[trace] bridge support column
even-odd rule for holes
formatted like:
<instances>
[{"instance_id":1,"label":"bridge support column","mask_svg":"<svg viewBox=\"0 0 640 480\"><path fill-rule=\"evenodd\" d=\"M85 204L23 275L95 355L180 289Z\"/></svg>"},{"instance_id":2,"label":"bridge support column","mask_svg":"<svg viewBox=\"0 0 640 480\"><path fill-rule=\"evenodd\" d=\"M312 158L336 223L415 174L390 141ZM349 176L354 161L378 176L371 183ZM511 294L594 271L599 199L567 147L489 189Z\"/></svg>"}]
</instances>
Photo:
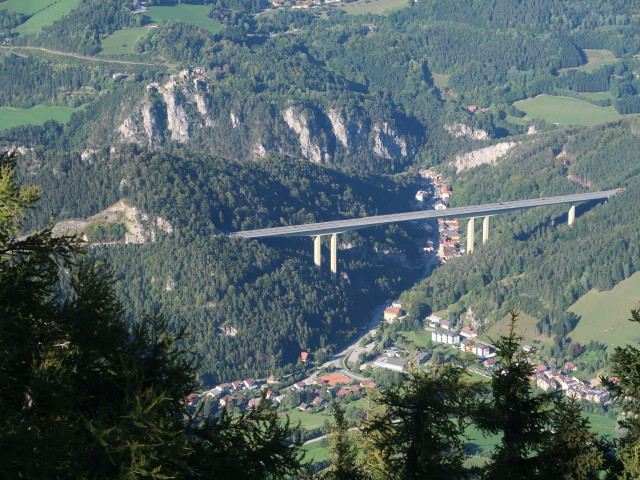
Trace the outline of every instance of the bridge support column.
<instances>
[{"instance_id":1,"label":"bridge support column","mask_svg":"<svg viewBox=\"0 0 640 480\"><path fill-rule=\"evenodd\" d=\"M474 249L474 235L475 223L475 219L472 217L473 218L469 218L467 229L467 253L472 253Z\"/></svg>"},{"instance_id":2,"label":"bridge support column","mask_svg":"<svg viewBox=\"0 0 640 480\"><path fill-rule=\"evenodd\" d=\"M322 236L318 235L313 237L314 241L314 264L315 264L318 271L320 274L321 268L321 237Z\"/></svg>"},{"instance_id":3,"label":"bridge support column","mask_svg":"<svg viewBox=\"0 0 640 480\"><path fill-rule=\"evenodd\" d=\"M574 223L575 219L575 212L576 206L574 205L572 205L569 210L568 215L568 225L570 226Z\"/></svg>"},{"instance_id":4,"label":"bridge support column","mask_svg":"<svg viewBox=\"0 0 640 480\"><path fill-rule=\"evenodd\" d=\"M489 216L485 216L483 222L483 234L482 241L484 245L488 240L489 238Z\"/></svg>"},{"instance_id":5,"label":"bridge support column","mask_svg":"<svg viewBox=\"0 0 640 480\"><path fill-rule=\"evenodd\" d=\"M334 281L336 280L337 276L337 233L334 233L331 235L330 246L331 255L330 260L330 264L331 274Z\"/></svg>"}]
</instances>

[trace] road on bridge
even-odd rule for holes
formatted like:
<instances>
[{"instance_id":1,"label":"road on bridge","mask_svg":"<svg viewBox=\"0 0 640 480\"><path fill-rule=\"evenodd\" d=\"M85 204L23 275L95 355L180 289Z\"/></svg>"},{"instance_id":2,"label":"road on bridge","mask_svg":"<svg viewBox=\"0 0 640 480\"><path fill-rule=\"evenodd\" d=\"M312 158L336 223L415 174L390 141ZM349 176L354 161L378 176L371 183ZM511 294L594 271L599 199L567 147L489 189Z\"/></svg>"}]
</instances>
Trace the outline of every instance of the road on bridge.
<instances>
[{"instance_id":1,"label":"road on bridge","mask_svg":"<svg viewBox=\"0 0 640 480\"><path fill-rule=\"evenodd\" d=\"M612 190L516 201L453 208L444 210L431 210L382 215L352 219L290 226L253 230L231 233L231 237L244 238L292 237L299 236L322 235L342 232L391 223L396 223L405 221L444 218L472 218L493 215L548 205L553 205L586 201L607 199L623 190L621 189Z\"/></svg>"}]
</instances>

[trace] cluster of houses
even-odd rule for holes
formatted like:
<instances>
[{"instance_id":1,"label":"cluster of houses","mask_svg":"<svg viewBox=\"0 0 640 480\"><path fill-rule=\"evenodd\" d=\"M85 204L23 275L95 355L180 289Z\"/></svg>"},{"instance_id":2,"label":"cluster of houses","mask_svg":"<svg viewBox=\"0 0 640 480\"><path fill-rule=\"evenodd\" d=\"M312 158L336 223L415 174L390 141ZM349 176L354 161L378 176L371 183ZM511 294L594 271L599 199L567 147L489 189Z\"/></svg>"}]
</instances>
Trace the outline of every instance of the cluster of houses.
<instances>
[{"instance_id":1,"label":"cluster of houses","mask_svg":"<svg viewBox=\"0 0 640 480\"><path fill-rule=\"evenodd\" d=\"M495 365L495 350L493 346L479 341L475 338L478 336L478 331L469 327L465 327L457 331L453 331L451 322L435 315L431 315L426 318L429 326L433 328L431 335L432 342L449 344L465 352L473 354L485 360L485 366L488 367Z\"/></svg>"},{"instance_id":2,"label":"cluster of houses","mask_svg":"<svg viewBox=\"0 0 640 480\"><path fill-rule=\"evenodd\" d=\"M292 388L296 391L306 396L297 408L303 411L309 410L315 407L322 408L326 408L329 402L326 397L329 395L333 398L339 398L346 400L362 395L367 388L377 388L377 385L372 381L367 379L358 382L338 372L325 375L313 379L309 379L294 384ZM325 385L327 394L324 397L320 396Z\"/></svg>"},{"instance_id":3,"label":"cluster of houses","mask_svg":"<svg viewBox=\"0 0 640 480\"><path fill-rule=\"evenodd\" d=\"M553 369L549 369L543 365L534 366L535 372L532 378L538 388L545 390L556 390L560 389L566 392L566 397L572 397L589 402L602 405L608 401L610 397L610 392L605 389L592 386L587 382L581 380L568 374L568 372L574 371L577 367L571 362L566 362L563 367L563 372Z\"/></svg>"},{"instance_id":4,"label":"cluster of houses","mask_svg":"<svg viewBox=\"0 0 640 480\"><path fill-rule=\"evenodd\" d=\"M452 186L446 184L441 175L436 173L430 169L426 169L419 172L423 182L423 188L416 193L415 198L411 203L411 207L417 209L426 209L445 210L447 207L447 203L453 192ZM457 219L438 219L439 242L436 248L433 241L429 240L423 248L423 253L427 255L431 255L435 252L440 263L443 264L449 259L465 253L460 243L460 236L459 223Z\"/></svg>"}]
</instances>

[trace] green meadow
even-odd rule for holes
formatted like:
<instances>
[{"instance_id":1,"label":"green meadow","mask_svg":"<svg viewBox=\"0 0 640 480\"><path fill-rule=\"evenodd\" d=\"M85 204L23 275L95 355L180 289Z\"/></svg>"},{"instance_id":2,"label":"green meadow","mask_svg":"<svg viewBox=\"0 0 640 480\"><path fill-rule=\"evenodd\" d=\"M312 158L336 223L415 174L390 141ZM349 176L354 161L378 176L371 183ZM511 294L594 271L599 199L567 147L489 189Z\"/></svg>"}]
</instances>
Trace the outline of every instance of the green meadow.
<instances>
[{"instance_id":1,"label":"green meadow","mask_svg":"<svg viewBox=\"0 0 640 480\"><path fill-rule=\"evenodd\" d=\"M302 448L305 452L305 461L310 461L310 463L316 463L331 458L327 447L322 447L323 441L316 441L303 446Z\"/></svg>"},{"instance_id":2,"label":"green meadow","mask_svg":"<svg viewBox=\"0 0 640 480\"><path fill-rule=\"evenodd\" d=\"M50 25L56 20L72 11L78 4L78 0L8 0L0 4L0 9L12 10L31 16L28 20L14 29L14 31L24 34L30 34L39 32L44 27Z\"/></svg>"},{"instance_id":3,"label":"green meadow","mask_svg":"<svg viewBox=\"0 0 640 480\"><path fill-rule=\"evenodd\" d=\"M572 69L581 70L588 73L603 65L609 65L617 62L618 61L611 51L602 49L583 49L587 57L587 63L581 66L562 69L559 71L574 70Z\"/></svg>"},{"instance_id":4,"label":"green meadow","mask_svg":"<svg viewBox=\"0 0 640 480\"><path fill-rule=\"evenodd\" d=\"M576 327L570 335L574 341L586 344L591 340L598 341L610 347L621 346L637 342L640 337L640 325L628 321L631 309L640 308L640 271L618 284L611 290L602 292L592 290L584 295L573 304L568 310L582 317Z\"/></svg>"},{"instance_id":5,"label":"green meadow","mask_svg":"<svg viewBox=\"0 0 640 480\"><path fill-rule=\"evenodd\" d=\"M49 120L55 120L61 123L68 122L73 112L79 110L65 107L56 107L38 106L26 109L20 109L5 107L0 107L0 130L4 130L10 128L23 125L40 125Z\"/></svg>"},{"instance_id":6,"label":"green meadow","mask_svg":"<svg viewBox=\"0 0 640 480\"><path fill-rule=\"evenodd\" d=\"M409 6L409 0L375 0L365 1L361 0L357 2L347 3L340 6L346 13L355 15L372 13L373 14L389 14L396 10Z\"/></svg>"},{"instance_id":7,"label":"green meadow","mask_svg":"<svg viewBox=\"0 0 640 480\"><path fill-rule=\"evenodd\" d=\"M102 49L101 54L106 55L114 55L133 54L135 53L133 47L138 40L148 34L151 29L144 27L139 27L137 28L130 28L119 30L115 32L101 41L101 45Z\"/></svg>"},{"instance_id":8,"label":"green meadow","mask_svg":"<svg viewBox=\"0 0 640 480\"><path fill-rule=\"evenodd\" d=\"M220 23L209 18L210 6L202 5L178 4L173 6L151 6L145 16L153 23L162 24L170 20L178 20L185 23L191 24L208 31L213 34L217 34L223 27Z\"/></svg>"},{"instance_id":9,"label":"green meadow","mask_svg":"<svg viewBox=\"0 0 640 480\"><path fill-rule=\"evenodd\" d=\"M527 114L527 118L540 118L548 122L564 126L575 125L593 125L616 119L621 116L616 111L613 106L603 107L596 106L586 102L572 98L546 95L540 95L536 97L519 101L514 103L515 107L523 111Z\"/></svg>"},{"instance_id":10,"label":"green meadow","mask_svg":"<svg viewBox=\"0 0 640 480\"><path fill-rule=\"evenodd\" d=\"M525 343L529 343L537 336L536 325L539 320L521 312L519 315L517 323L517 334L523 337ZM494 341L502 335L507 335L510 322L511 316L507 315L492 325L484 334L479 336L480 341Z\"/></svg>"}]
</instances>

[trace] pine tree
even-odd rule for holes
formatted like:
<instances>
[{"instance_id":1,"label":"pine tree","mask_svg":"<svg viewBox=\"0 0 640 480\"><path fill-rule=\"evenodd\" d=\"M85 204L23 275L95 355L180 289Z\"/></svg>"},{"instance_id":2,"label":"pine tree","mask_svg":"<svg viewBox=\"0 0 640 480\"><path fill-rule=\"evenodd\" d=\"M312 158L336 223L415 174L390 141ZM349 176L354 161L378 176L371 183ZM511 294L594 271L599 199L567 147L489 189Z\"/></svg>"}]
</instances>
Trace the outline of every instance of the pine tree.
<instances>
[{"instance_id":1,"label":"pine tree","mask_svg":"<svg viewBox=\"0 0 640 480\"><path fill-rule=\"evenodd\" d=\"M190 416L183 398L195 390L195 362L183 346L186 341L185 331L170 334L166 320L156 315L127 321L126 312L115 293L115 283L108 267L92 259L73 236L54 237L51 225L38 232L20 237L24 213L36 205L39 189L20 187L15 180L15 157L0 155L0 454L1 476L12 478L236 478L286 478L301 470L300 444L288 442L296 427L278 417L265 398L259 409L236 417L224 416L200 425Z\"/></svg>"},{"instance_id":2,"label":"pine tree","mask_svg":"<svg viewBox=\"0 0 640 480\"><path fill-rule=\"evenodd\" d=\"M449 364L445 364L426 372L412 371L405 382L399 386L390 388L382 393L380 401L385 408L382 414L366 421L363 427L363 437L372 439L374 446L373 452L382 452L386 467L400 479L455 479L464 478L467 472L463 465L466 458L464 443L464 433L473 398L473 387L464 381L465 369Z\"/></svg>"},{"instance_id":3,"label":"pine tree","mask_svg":"<svg viewBox=\"0 0 640 480\"><path fill-rule=\"evenodd\" d=\"M536 471L538 460L537 455L541 449L548 434L548 427L550 419L549 410L552 396L545 394L533 395L529 378L533 373L533 368L528 362L528 354L522 351L521 346L522 338L516 334L517 312L511 312L511 320L508 333L494 343L501 366L493 372L491 385L492 389L491 399L480 406L475 416L475 422L481 430L487 433L501 435L501 441L494 453L492 462L486 468L485 477L489 480L521 480L539 477Z\"/></svg>"},{"instance_id":4,"label":"pine tree","mask_svg":"<svg viewBox=\"0 0 640 480\"><path fill-rule=\"evenodd\" d=\"M333 406L335 425L329 433L331 458L330 463L330 467L318 477L323 480L359 480L364 478L357 463L358 450L349 435L348 426L345 416L345 412L339 403L335 402Z\"/></svg>"},{"instance_id":5,"label":"pine tree","mask_svg":"<svg viewBox=\"0 0 640 480\"><path fill-rule=\"evenodd\" d=\"M600 478L598 470L603 464L604 456L596 434L590 430L589 420L582 416L582 409L575 398L558 397L554 403L554 407L550 415L551 419L550 430L539 456L539 465L543 478L562 480L588 480Z\"/></svg>"},{"instance_id":6,"label":"pine tree","mask_svg":"<svg viewBox=\"0 0 640 480\"><path fill-rule=\"evenodd\" d=\"M640 369L640 349L632 344L624 347L616 347L610 358L612 365L610 378L603 377L602 380L605 387L611 391L613 400L624 408L625 418L618 423L626 433L617 446L616 457L616 463L611 465L608 478L618 478L626 480L640 478L640 377L637 373ZM630 321L640 324L640 308L632 311Z\"/></svg>"}]
</instances>

